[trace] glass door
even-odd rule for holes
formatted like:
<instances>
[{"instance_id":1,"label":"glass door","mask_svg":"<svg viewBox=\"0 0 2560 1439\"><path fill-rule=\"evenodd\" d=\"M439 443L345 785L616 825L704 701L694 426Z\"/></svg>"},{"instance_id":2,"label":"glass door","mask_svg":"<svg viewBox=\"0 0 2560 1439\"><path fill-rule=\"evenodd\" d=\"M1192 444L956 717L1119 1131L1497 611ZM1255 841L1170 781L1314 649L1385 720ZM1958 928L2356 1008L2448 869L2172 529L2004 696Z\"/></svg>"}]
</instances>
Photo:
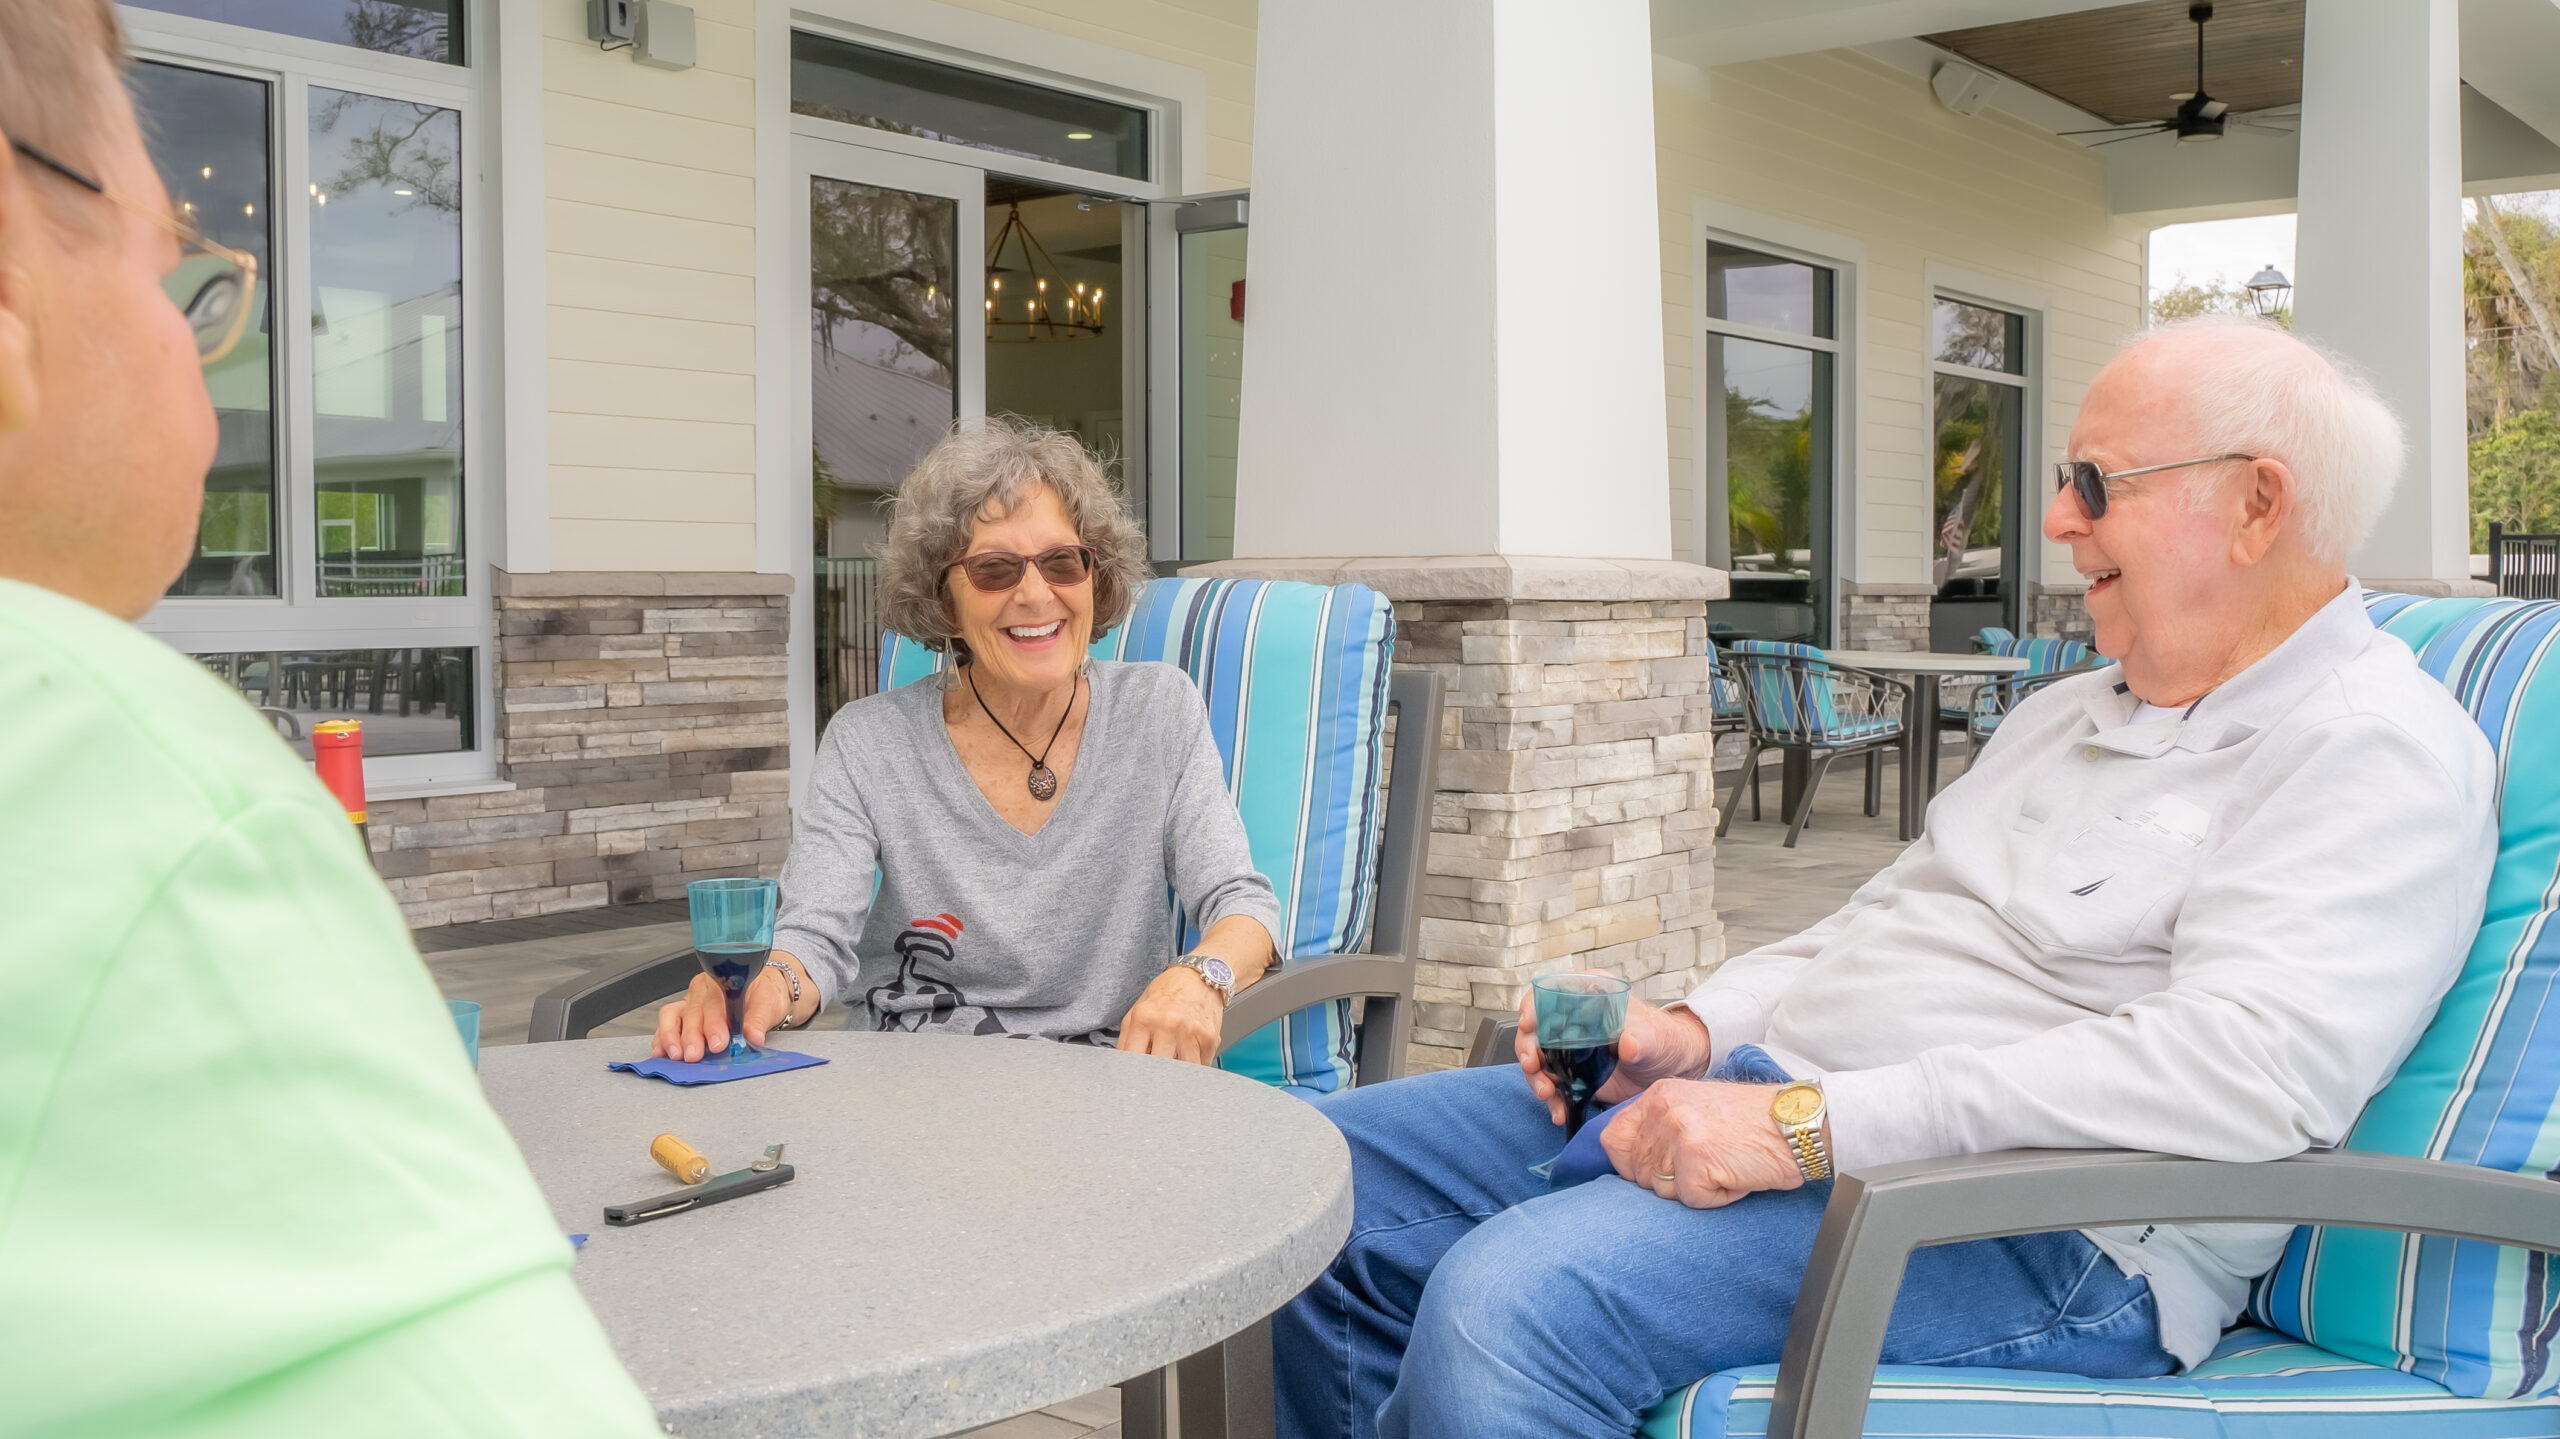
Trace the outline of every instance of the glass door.
<instances>
[{"instance_id":1,"label":"glass door","mask_svg":"<svg viewBox=\"0 0 2560 1439\"><path fill-rule=\"evenodd\" d=\"M889 505L915 462L958 421L984 414L984 279L985 179L982 171L803 135L794 140L807 217L799 233L808 283L810 334L801 431L809 463L811 566L800 633L809 663L793 666L800 683L813 683L817 734L842 706L875 690L880 645L878 544L886 537Z\"/></svg>"}]
</instances>

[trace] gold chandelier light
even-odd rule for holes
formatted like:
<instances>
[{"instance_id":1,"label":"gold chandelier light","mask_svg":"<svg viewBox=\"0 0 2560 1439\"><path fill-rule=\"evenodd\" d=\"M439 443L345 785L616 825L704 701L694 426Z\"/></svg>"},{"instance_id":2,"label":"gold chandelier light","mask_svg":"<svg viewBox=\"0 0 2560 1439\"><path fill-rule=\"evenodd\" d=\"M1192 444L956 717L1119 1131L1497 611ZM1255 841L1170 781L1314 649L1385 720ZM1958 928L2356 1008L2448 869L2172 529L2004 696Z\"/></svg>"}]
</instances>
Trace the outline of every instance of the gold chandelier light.
<instances>
[{"instance_id":1,"label":"gold chandelier light","mask_svg":"<svg viewBox=\"0 0 2560 1439\"><path fill-rule=\"evenodd\" d=\"M991 343L1059 343L1103 335L1104 288L1079 281L1070 284L1021 215L1019 203L1013 203L991 246L986 262L988 293L984 302L987 340ZM1016 268L1001 263L1008 241L1021 261ZM1006 276L1016 279L1008 289Z\"/></svg>"}]
</instances>

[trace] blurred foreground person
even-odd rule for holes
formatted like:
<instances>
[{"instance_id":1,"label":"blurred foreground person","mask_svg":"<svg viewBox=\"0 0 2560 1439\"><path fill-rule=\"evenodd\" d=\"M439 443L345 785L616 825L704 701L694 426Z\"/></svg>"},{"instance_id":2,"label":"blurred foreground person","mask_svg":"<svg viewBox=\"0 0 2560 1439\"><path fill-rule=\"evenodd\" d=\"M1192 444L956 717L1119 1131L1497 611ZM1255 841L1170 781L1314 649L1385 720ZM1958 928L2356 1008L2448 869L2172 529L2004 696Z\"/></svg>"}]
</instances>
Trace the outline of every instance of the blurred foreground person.
<instances>
[{"instance_id":1,"label":"blurred foreground person","mask_svg":"<svg viewBox=\"0 0 2560 1439\"><path fill-rule=\"evenodd\" d=\"M125 623L151 609L189 555L217 430L199 364L227 350L263 309L246 257L204 248L173 220L118 73L122 43L106 0L0 0L0 501L0 996L16 1035L0 1052L0 1297L12 1318L0 1355L0 1434L651 1435L658 1426L569 1279L571 1250L476 1081L403 923L336 804L254 710L188 658ZM179 310L160 282L192 253L233 267Z\"/></svg>"}]
</instances>

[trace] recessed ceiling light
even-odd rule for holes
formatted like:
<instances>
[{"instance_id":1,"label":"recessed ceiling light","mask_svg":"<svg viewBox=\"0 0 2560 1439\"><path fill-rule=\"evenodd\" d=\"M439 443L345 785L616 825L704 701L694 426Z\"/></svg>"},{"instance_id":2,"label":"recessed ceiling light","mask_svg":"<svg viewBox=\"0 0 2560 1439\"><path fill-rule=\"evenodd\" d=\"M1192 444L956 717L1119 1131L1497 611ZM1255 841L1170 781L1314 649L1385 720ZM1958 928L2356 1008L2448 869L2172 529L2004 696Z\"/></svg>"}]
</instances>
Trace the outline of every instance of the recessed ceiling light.
<instances>
[{"instance_id":1,"label":"recessed ceiling light","mask_svg":"<svg viewBox=\"0 0 2560 1439\"><path fill-rule=\"evenodd\" d=\"M396 196L410 196L414 193L411 189L395 189L392 193Z\"/></svg>"},{"instance_id":2,"label":"recessed ceiling light","mask_svg":"<svg viewBox=\"0 0 2560 1439\"><path fill-rule=\"evenodd\" d=\"M1093 133L1086 131L1074 131L1067 134L1066 138L1072 141L1084 141L1094 139Z\"/></svg>"}]
</instances>

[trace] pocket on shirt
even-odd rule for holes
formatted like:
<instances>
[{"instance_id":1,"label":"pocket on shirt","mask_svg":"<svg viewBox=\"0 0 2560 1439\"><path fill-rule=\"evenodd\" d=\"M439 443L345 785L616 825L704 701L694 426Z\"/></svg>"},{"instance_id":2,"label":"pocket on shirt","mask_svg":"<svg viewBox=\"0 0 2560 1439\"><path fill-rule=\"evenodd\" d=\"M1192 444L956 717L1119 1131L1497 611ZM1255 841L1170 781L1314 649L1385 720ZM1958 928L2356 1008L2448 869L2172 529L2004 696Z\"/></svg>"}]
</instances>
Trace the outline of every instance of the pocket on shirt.
<instances>
[{"instance_id":1,"label":"pocket on shirt","mask_svg":"<svg viewBox=\"0 0 2560 1439\"><path fill-rule=\"evenodd\" d=\"M2120 955L2131 946L2145 920L2183 883L2196 853L2194 848L2142 832L2111 817L2084 828L2067 840L2034 845L2021 865L2017 882L2000 913L2031 939L2051 949L2097 956Z\"/></svg>"}]
</instances>

